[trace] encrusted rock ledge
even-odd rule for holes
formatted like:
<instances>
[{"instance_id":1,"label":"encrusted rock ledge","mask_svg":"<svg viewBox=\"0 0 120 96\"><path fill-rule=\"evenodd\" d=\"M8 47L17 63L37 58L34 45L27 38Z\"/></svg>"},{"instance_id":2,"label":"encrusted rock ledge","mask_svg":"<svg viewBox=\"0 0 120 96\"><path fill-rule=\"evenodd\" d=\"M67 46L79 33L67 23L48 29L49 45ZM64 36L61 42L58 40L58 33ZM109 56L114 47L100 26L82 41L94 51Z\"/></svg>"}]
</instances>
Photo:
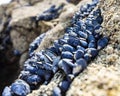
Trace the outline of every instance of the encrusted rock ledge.
<instances>
[{"instance_id":1,"label":"encrusted rock ledge","mask_svg":"<svg viewBox=\"0 0 120 96\"><path fill-rule=\"evenodd\" d=\"M3 49L1 41L0 42L0 56L2 56L1 58L0 63L2 63L4 67L1 70L2 73L4 73L0 75L2 84L0 84L1 86L2 87L6 85L10 84L18 77L15 75L18 75L20 70L23 68L23 65L28 56L28 52L29 44L38 36L42 33L46 32L54 27L56 27L60 21L61 19L58 18L65 18L63 17L59 17L53 20L49 21L42 21L36 22L36 20L35 18L44 11L51 7L51 5L54 5L59 6L62 4L64 4L64 12L62 12L59 14L65 13L67 9L68 10L67 6L70 7L71 11L67 14L71 14L72 11L75 6L75 5L67 3L65 0L63 1L53 0L47 1L49 0L13 0L10 4L2 5L0 7L0 40L6 36L10 37L10 40L6 39L10 42L10 45L7 45L8 49L7 48L5 52L1 50ZM5 80L6 76L7 78L9 75L10 79L9 80ZM57 4L55 3L56 1L57 3ZM6 41L4 42L6 43ZM1 55L5 55L3 56ZM1 90L3 90L2 88ZM17 55L19 56L16 56ZM7 82L9 83L6 83Z\"/></svg>"},{"instance_id":2,"label":"encrusted rock ledge","mask_svg":"<svg viewBox=\"0 0 120 96\"><path fill-rule=\"evenodd\" d=\"M120 35L120 6L119 8L120 1L114 0L101 0L99 6L101 10L102 8L102 13L104 20L102 26L103 24L103 29L101 32L101 33L110 37L110 41L108 46L100 52L96 59L90 63L87 69L82 73L74 79L66 95L67 96L103 96L101 95L108 96L119 96L120 94L120 80L119 82L120 74L120 70L119 72L120 64L120 60L119 56L120 50L120 43L119 39ZM58 85L53 81L47 85L42 85L38 90L34 91L30 94L27 96L43 96L45 95L50 96L52 93L54 87ZM45 44L48 44L48 40L47 43L43 40L43 45L40 45L37 51L41 50L47 47ZM80 2L78 5L78 7L80 3L81 4ZM47 38L46 38L45 40L47 40ZM50 43L51 45L51 40ZM46 36L47 37L47 34Z\"/></svg>"},{"instance_id":3,"label":"encrusted rock ledge","mask_svg":"<svg viewBox=\"0 0 120 96\"><path fill-rule=\"evenodd\" d=\"M34 51L37 52L47 48L52 45L54 41L63 36L65 28L70 25L70 20L74 13L78 10L79 10L80 6L86 3L91 2L91 0L80 0L80 1L77 5L71 4L67 2L64 0L49 0L51 1L45 0L26 0L28 1L23 0L19 1L20 2L15 1L10 4L9 6L5 5L1 7L1 11L2 10L6 9L5 15L1 16L4 12L2 11L0 15L2 18L2 24L0 21L0 32L4 31L4 25L7 21L9 17L11 19L9 23L7 24L8 28L10 25L11 29L10 32L11 40L13 44L13 49L17 49L18 50L22 53L20 57L19 63L21 67L23 66L24 62L28 56L27 55L30 42L31 42L40 34L46 32L46 35L42 41L38 48L38 49ZM86 70L75 78L70 86L69 90L67 91L66 96L119 96L120 94L120 79L119 81L120 75L120 23L120 1L118 0L101 0L99 6L102 11L102 15L104 19L104 20L102 24L103 28L101 32L101 33L110 37L109 45L104 49L99 52L99 54L96 59L90 63ZM63 81L64 75L60 70L58 73L56 73L51 81L48 85L42 85L36 90L32 91L28 96L51 96L53 91L53 88L57 86L62 79ZM54 4L57 6L63 4L65 5L63 9L58 18L55 19L50 21L41 21L36 23L35 18L38 14L40 14Z\"/></svg>"}]
</instances>

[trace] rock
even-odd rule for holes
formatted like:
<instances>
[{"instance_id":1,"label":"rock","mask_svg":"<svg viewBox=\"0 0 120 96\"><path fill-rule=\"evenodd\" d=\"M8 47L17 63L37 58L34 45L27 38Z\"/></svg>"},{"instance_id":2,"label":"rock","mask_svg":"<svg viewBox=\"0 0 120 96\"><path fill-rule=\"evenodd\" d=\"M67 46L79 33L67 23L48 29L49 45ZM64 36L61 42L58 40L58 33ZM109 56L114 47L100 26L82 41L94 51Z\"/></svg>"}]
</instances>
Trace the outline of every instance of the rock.
<instances>
[{"instance_id":1,"label":"rock","mask_svg":"<svg viewBox=\"0 0 120 96\"><path fill-rule=\"evenodd\" d=\"M11 62L9 63L14 65L11 68L10 66L2 70L2 71L7 77L9 72L15 68L15 66L18 65L18 61L19 61L19 65L22 70L22 68L24 63L23 63L26 59L29 46L30 43L38 36L42 33L46 32L46 36L45 37L42 41L38 48L35 52L38 52L42 50L47 48L52 45L54 41L63 36L66 27L70 25L70 21L75 12L76 11L80 9L78 8L86 3L93 1L91 0L82 0L78 1L74 0L68 0L68 1L73 2L71 3L66 2L66 0L11 0L13 1L9 4L4 5L0 6L0 35L2 38L1 34L2 32L2 35L7 35L3 33L6 29L6 26L10 26L12 29L10 30L10 34L11 40L13 45L10 46L10 49L4 53L7 58L9 58ZM120 60L119 55L120 57L120 51L119 53L120 45L120 12L120 1L118 0L100 0L100 5L98 5L102 10L102 15L104 18L104 20L102 24L103 28L101 32L101 33L110 37L109 47L106 48L100 51L97 58L94 61L90 62L90 64L87 68L83 73L78 75L79 76L75 78L70 86L69 90L67 91L66 96L92 96L90 95L99 96L103 95L106 96L119 96L120 94L120 83L119 78L120 78L119 74L120 64L119 65ZM61 72L59 73L58 71L58 74L54 76L50 83L47 85L42 85L38 88L40 89L35 90L30 94L28 96L48 95L52 95L53 88L60 84L58 83L63 80L65 74ZM40 14L54 4L58 7L61 3L65 5L58 18L55 19L50 21L40 21L36 22L35 17ZM8 55L9 52L9 54L15 49L19 50L22 53L20 57L9 57L12 55ZM11 83L15 77L10 74L8 75L12 78L10 78ZM71 4L75 1L80 3L74 3L77 5ZM8 23L8 22L10 18L10 23ZM3 61L9 60L5 58L5 60ZM16 62L16 65L12 63ZM5 66L3 63L1 66ZM1 80L4 81L9 81L7 80ZM2 54L3 57L3 52L0 55ZM105 73L107 74L102 74Z\"/></svg>"}]
</instances>

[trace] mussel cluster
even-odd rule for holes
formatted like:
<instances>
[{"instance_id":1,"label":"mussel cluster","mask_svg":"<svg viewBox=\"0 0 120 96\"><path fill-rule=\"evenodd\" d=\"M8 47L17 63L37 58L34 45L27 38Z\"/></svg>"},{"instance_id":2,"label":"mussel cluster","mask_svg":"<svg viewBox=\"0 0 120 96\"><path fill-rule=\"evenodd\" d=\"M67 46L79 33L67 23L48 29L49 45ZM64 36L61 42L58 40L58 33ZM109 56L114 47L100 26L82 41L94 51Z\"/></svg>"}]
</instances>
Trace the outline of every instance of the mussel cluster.
<instances>
[{"instance_id":1,"label":"mussel cluster","mask_svg":"<svg viewBox=\"0 0 120 96\"><path fill-rule=\"evenodd\" d=\"M81 1L78 0L65 0L69 3L72 3L76 5L77 4Z\"/></svg>"},{"instance_id":2,"label":"mussel cluster","mask_svg":"<svg viewBox=\"0 0 120 96\"><path fill-rule=\"evenodd\" d=\"M37 21L42 21L40 20L48 21L52 20L58 17L60 13L64 6L63 4L61 5L60 5L57 9L55 5L52 5L49 9L45 11L41 14L39 14L36 18Z\"/></svg>"},{"instance_id":3,"label":"mussel cluster","mask_svg":"<svg viewBox=\"0 0 120 96\"><path fill-rule=\"evenodd\" d=\"M98 3L98 1L97 0L93 0L92 4L83 5L78 12L76 12L71 21L72 22L71 27L66 28L65 33L63 37L55 41L54 42L53 46L39 52L34 52L34 51L38 46L42 40L44 38L45 34L43 34L36 39L33 43L31 43L29 51L30 57L26 62L25 62L23 71L20 72L19 79L18 79L10 86L5 88L3 92L2 96L25 96L31 92L31 90L35 89L37 85L43 84L47 84L49 83L51 79L58 70L62 70L64 72L65 76L64 81L60 82L58 86L54 88L53 92L53 96L58 96L65 95L65 93L68 89L73 79L86 68L90 61L95 58L98 54L98 52L108 44L108 37L103 36L100 32L102 27L101 24L103 21L103 19L101 15L101 11L100 9L96 7Z\"/></svg>"},{"instance_id":4,"label":"mussel cluster","mask_svg":"<svg viewBox=\"0 0 120 96\"><path fill-rule=\"evenodd\" d=\"M34 50L36 50L44 37L45 37L46 34L44 33L39 36L30 44L29 49L29 57L30 57L34 54Z\"/></svg>"}]
</instances>

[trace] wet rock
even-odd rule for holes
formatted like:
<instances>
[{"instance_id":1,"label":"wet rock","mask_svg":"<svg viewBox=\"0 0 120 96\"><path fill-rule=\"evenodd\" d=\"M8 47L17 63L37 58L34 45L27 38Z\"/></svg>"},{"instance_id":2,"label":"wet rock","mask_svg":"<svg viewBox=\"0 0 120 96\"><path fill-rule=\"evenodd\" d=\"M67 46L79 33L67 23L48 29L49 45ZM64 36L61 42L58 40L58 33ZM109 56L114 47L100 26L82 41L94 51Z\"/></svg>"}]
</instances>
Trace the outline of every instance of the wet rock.
<instances>
[{"instance_id":1,"label":"wet rock","mask_svg":"<svg viewBox=\"0 0 120 96\"><path fill-rule=\"evenodd\" d=\"M120 42L119 35L120 37L119 16L119 10L120 8L118 8L119 4L119 0L101 0L100 5L99 5L102 10L102 14L104 18L104 20L102 24L103 26L103 31L97 30L101 32L101 33L110 37L110 43L109 43L112 48L106 48L102 50L101 51L98 55L98 57L92 62L91 62L89 67L84 72L74 79L66 95L69 96L73 95L80 96L91 96L89 95L93 94L96 96L106 95L110 96L114 96L119 95L119 89L118 85L119 81L119 60L119 51L120 47L119 40ZM41 0L40 2L37 0L31 1L33 0L23 1L25 0L20 1L16 3L18 4L12 12L12 19L10 23L10 24L13 28L11 31L10 35L13 43L13 47L16 49L20 49L18 50L23 54L20 61L22 65L23 64L24 60L26 56L29 45L30 42L40 34L44 32L46 32L46 36L45 37L35 52L38 52L51 46L55 40L61 37L64 33L65 28L69 25L70 19L73 15L75 11L79 9L79 6L84 4L86 1L88 2L88 0L83 1L84 3L79 3L79 4L75 6L71 4L66 5L68 4L66 2L57 0L58 4L62 3L66 4L64 11L60 14L60 17L56 19L49 22L41 21L36 23L35 18L36 15L41 13L52 5L55 0L50 1L46 0ZM29 96L47 95L52 95L53 90L63 78L64 76L57 77L59 78L53 78L49 84L47 85L41 85L39 89L32 92ZM90 58L85 58L92 60L89 54L84 56L85 57L86 56L90 57ZM94 54L92 52L90 53L96 56L98 54ZM59 75L64 75L63 73L59 73ZM3 27L2 25L1 30L5 29ZM99 37L97 33L96 38L98 38ZM46 4L46 8L45 9L44 4ZM11 13L11 11L8 11L8 13ZM70 0L73 1L77 1L75 0ZM47 84L46 82L43 84ZM102 73L107 73L105 74Z\"/></svg>"}]
</instances>

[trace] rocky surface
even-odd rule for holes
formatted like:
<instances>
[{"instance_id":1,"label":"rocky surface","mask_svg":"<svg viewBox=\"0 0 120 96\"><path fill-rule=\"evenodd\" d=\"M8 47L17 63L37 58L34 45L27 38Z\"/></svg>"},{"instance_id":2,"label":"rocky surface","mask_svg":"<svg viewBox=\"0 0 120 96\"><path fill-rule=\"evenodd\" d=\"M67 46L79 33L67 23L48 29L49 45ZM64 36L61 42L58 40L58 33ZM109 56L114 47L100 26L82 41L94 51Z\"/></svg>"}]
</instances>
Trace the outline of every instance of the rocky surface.
<instances>
[{"instance_id":1,"label":"rocky surface","mask_svg":"<svg viewBox=\"0 0 120 96\"><path fill-rule=\"evenodd\" d=\"M51 1L45 0L12 0L14 1L7 5L2 5L0 8L0 33L2 34L6 28L6 26L10 26L12 29L10 30L10 34L12 45L12 50L16 49L20 51L21 55L20 57L13 56L14 58L18 58L15 61L17 60L17 64L19 63L20 67L22 68L24 62L28 56L27 55L30 42L31 42L40 34L44 32L47 32L45 37L39 46L39 47L35 52L42 50L52 45L53 41L61 37L64 33L65 28L70 25L70 20L74 13L78 10L80 6L86 3L88 3L88 0L83 0L76 3L75 2L76 5L69 3L64 0L49 0ZM101 0L99 6L102 10L102 14L104 18L103 24L103 29L101 33L110 37L109 45L99 53L99 54L95 60L91 62L86 70L74 79L66 95L69 96L119 96L120 94L120 80L119 82L120 72L119 70L120 66L120 57L119 59L120 53L120 38L119 40L120 34L120 1L118 0ZM36 23L35 16L36 16L44 11L54 4L57 6L62 5L60 4L65 4L63 10L58 18L50 21L40 21ZM46 95L42 93L45 93L48 95L51 95L54 87L57 86L60 81L64 76L60 75L59 74L57 79L55 75L51 82L47 85L41 85L39 89L34 91L30 94L27 96L37 96ZM9 67L4 71L8 72L11 71L7 69L12 69L15 67ZM16 75L14 73L15 77L10 80L10 83L15 79ZM6 22L10 19L10 22L5 26ZM72 2L75 0L69 0ZM8 76L10 75L12 74L8 74ZM15 66L14 63L13 66ZM6 10L5 12L3 11Z\"/></svg>"},{"instance_id":2,"label":"rocky surface","mask_svg":"<svg viewBox=\"0 0 120 96\"><path fill-rule=\"evenodd\" d=\"M102 14L104 18L103 27L103 29L101 33L110 37L110 41L108 46L100 52L98 57L93 61L91 62L86 70L73 80L73 81L66 95L67 96L119 96L120 94L119 90L120 92L119 83L120 85L119 78L120 74L119 67L120 69L119 59L120 61L119 54L119 37L120 29L119 31L120 24L119 26L120 20L119 8L118 4L120 3L116 0L105 0L107 1L101 0L99 7L102 9ZM40 89L36 91L33 91L33 93L27 96L30 96L35 95L35 96L47 94L47 95L51 95L52 93L52 89L57 85L51 81L52 82L48 85L47 86L45 85L40 86ZM52 86L55 85L54 87Z\"/></svg>"},{"instance_id":3,"label":"rocky surface","mask_svg":"<svg viewBox=\"0 0 120 96\"><path fill-rule=\"evenodd\" d=\"M119 39L120 35L120 28L119 30L120 24L119 26L120 20L120 9L118 5L119 3L120 5L120 1L114 0L101 0L100 5L101 10L102 8L102 14L104 18L103 26L103 30L102 33L110 37L110 41L108 46L103 50L99 53L99 55L95 60L91 62L87 69L77 77L76 77L71 86L68 92L67 91L67 96L119 96L120 94L120 87L119 89L120 83L119 79L120 74L119 67L120 69L120 64L119 51L120 51L119 47L120 43Z\"/></svg>"}]
</instances>

